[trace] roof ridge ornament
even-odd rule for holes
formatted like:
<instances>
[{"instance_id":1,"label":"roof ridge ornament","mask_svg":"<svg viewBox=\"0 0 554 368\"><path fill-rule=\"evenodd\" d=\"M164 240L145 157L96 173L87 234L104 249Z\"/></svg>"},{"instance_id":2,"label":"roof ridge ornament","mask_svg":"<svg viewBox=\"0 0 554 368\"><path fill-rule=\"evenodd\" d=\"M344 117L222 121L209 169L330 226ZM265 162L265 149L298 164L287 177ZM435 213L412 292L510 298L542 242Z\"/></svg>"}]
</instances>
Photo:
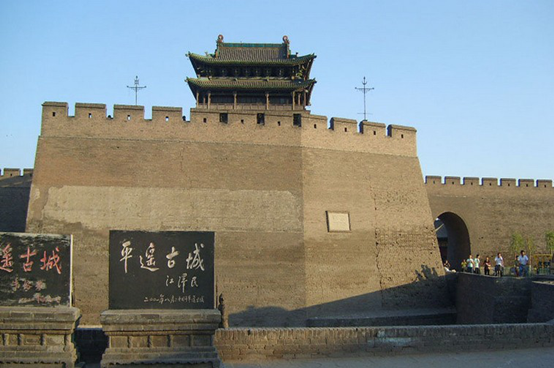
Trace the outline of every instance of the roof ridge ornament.
<instances>
[{"instance_id":1,"label":"roof ridge ornament","mask_svg":"<svg viewBox=\"0 0 554 368\"><path fill-rule=\"evenodd\" d=\"M289 44L290 42L287 35L284 35L283 37L283 41L285 44Z\"/></svg>"},{"instance_id":2,"label":"roof ridge ornament","mask_svg":"<svg viewBox=\"0 0 554 368\"><path fill-rule=\"evenodd\" d=\"M217 39L217 43L223 43L224 37L222 34L219 34Z\"/></svg>"}]
</instances>

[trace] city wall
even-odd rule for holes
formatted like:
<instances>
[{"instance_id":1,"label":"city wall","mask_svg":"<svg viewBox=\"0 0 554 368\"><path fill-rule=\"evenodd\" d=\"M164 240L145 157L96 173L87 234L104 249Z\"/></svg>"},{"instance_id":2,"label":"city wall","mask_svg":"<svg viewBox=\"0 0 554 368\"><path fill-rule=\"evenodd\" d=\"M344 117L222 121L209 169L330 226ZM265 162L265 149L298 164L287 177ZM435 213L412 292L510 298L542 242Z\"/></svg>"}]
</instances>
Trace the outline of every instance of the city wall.
<instances>
[{"instance_id":1,"label":"city wall","mask_svg":"<svg viewBox=\"0 0 554 368\"><path fill-rule=\"evenodd\" d=\"M486 256L495 256L497 252L503 252L507 271L513 266L514 254L509 252L511 235L518 231L523 237L532 239L536 247L534 253L549 253L546 249L545 232L554 230L554 191L551 180L481 178L467 177L462 179L458 177L426 176L425 183L433 218L441 218L449 230L449 243L460 248L460 254L456 256L456 260L467 258L469 254L480 254L483 261ZM465 232L468 239L463 240ZM455 239L450 240L450 233Z\"/></svg>"},{"instance_id":2,"label":"city wall","mask_svg":"<svg viewBox=\"0 0 554 368\"><path fill-rule=\"evenodd\" d=\"M336 118L332 118L328 121L326 117L312 114L308 111L265 111L265 124L257 124L257 111L232 110L227 112L228 123L220 123L220 110L191 109L191 120L186 120L182 113L182 108L174 107L152 107L152 119L145 119L144 106L114 105L113 115L107 115L107 105L76 103L74 116L68 116L68 103L46 102L43 105L41 137L73 137L113 139L206 141L213 143L223 143L227 142L266 145L295 146L397 155L416 157L416 129L408 127L369 122L359 124L356 120ZM293 114L302 114L302 127L293 126Z\"/></svg>"},{"instance_id":3,"label":"city wall","mask_svg":"<svg viewBox=\"0 0 554 368\"><path fill-rule=\"evenodd\" d=\"M227 123L221 122L221 112L192 109L190 121L183 119L181 108L153 107L151 119L144 119L144 107L115 105L113 117L107 115L105 104L76 104L74 116L68 116L68 104L47 102L43 106L43 121L38 144L26 231L74 234L75 304L83 313L82 325L96 325L100 312L107 308L109 230L183 230L216 232L216 289L225 295L232 326L302 326L310 316L360 313L369 309L396 309L416 307L443 306L449 304L429 206L416 149L416 131L412 128L365 122L360 126L353 120L323 117L302 112L302 126L294 126L294 111L265 111L264 125L257 124L257 112L227 111ZM334 213L346 220L333 232L328 218Z\"/></svg>"},{"instance_id":4,"label":"city wall","mask_svg":"<svg viewBox=\"0 0 554 368\"><path fill-rule=\"evenodd\" d=\"M25 232L27 210L29 199L33 170L24 168L22 173L20 169L6 168L0 173L0 231L9 232Z\"/></svg>"}]
</instances>

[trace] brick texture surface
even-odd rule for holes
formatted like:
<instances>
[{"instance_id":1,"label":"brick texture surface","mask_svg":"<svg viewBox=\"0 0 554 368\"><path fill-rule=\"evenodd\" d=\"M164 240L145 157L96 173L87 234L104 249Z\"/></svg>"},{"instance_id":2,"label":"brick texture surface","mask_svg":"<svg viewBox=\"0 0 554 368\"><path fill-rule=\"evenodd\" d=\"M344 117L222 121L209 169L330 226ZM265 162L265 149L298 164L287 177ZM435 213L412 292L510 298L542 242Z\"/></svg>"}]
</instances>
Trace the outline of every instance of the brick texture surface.
<instances>
[{"instance_id":1,"label":"brick texture surface","mask_svg":"<svg viewBox=\"0 0 554 368\"><path fill-rule=\"evenodd\" d=\"M554 346L554 324L508 324L506 325L476 325L396 327L335 328L263 328L241 329L235 328L216 331L215 342L223 361L295 358L326 357L334 357L379 354L395 354L425 352L451 352L511 348L549 347Z\"/></svg>"},{"instance_id":2,"label":"brick texture surface","mask_svg":"<svg viewBox=\"0 0 554 368\"><path fill-rule=\"evenodd\" d=\"M45 103L27 222L27 231L74 234L75 303L83 312L82 325L96 325L102 310L107 309L108 265L108 235L110 230L149 230L214 231L216 235L216 289L225 294L231 326L303 326L310 316L363 312L369 308L409 308L415 306L442 306L448 302L441 263L416 149L416 131L412 128L366 124L363 133L358 133L355 124L344 130L344 120L335 118L337 129L327 129L327 118L302 111L302 127L293 126L292 111L266 111L265 125L256 125L256 111L229 111L228 123L219 123L219 111L192 109L191 121L183 121L175 108L153 108L153 119L144 119L143 107L114 106L114 118L107 118L105 104L77 104L74 116L68 116L65 103ZM351 231L331 233L327 231L327 211L349 213Z\"/></svg>"}]
</instances>

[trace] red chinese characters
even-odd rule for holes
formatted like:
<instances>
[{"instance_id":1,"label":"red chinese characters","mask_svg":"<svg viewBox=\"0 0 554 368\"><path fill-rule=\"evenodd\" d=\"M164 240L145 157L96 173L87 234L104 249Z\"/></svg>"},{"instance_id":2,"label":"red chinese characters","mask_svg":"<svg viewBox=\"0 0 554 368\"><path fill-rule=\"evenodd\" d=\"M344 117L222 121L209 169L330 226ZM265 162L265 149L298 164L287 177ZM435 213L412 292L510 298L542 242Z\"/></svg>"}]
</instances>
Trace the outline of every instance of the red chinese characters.
<instances>
[{"instance_id":1,"label":"red chinese characters","mask_svg":"<svg viewBox=\"0 0 554 368\"><path fill-rule=\"evenodd\" d=\"M52 269L56 270L58 274L61 274L61 267L58 247L56 247L55 250L52 250L52 255L47 257L47 253L48 252L44 251L44 255L41 259L42 265L40 268L41 270L45 270L47 271Z\"/></svg>"},{"instance_id":2,"label":"red chinese characters","mask_svg":"<svg viewBox=\"0 0 554 368\"><path fill-rule=\"evenodd\" d=\"M9 243L5 245L5 247L1 249L0 268L0 270L11 273L12 271L13 273L13 259L12 252L13 248L12 248L10 243Z\"/></svg>"},{"instance_id":3,"label":"red chinese characters","mask_svg":"<svg viewBox=\"0 0 554 368\"><path fill-rule=\"evenodd\" d=\"M31 261L31 257L37 254L36 251L31 252L29 247L27 247L27 252L24 254L20 255L20 258L25 260L22 266L25 273L26 272L31 272L33 263L35 262Z\"/></svg>"}]
</instances>

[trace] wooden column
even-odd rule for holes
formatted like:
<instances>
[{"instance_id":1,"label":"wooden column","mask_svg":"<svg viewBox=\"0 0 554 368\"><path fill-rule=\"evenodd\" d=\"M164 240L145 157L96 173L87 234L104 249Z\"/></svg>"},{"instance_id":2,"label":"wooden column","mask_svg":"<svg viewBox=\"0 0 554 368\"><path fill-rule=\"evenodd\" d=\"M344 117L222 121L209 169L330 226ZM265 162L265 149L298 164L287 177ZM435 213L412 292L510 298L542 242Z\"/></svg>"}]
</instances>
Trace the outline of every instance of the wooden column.
<instances>
[{"instance_id":1,"label":"wooden column","mask_svg":"<svg viewBox=\"0 0 554 368\"><path fill-rule=\"evenodd\" d=\"M266 110L269 110L269 93L267 92L265 93L266 99Z\"/></svg>"},{"instance_id":2,"label":"wooden column","mask_svg":"<svg viewBox=\"0 0 554 368\"><path fill-rule=\"evenodd\" d=\"M208 95L207 108L210 109L211 101L211 92L208 92Z\"/></svg>"},{"instance_id":3,"label":"wooden column","mask_svg":"<svg viewBox=\"0 0 554 368\"><path fill-rule=\"evenodd\" d=\"M237 92L233 92L234 101L233 104L233 109L236 109L237 107Z\"/></svg>"},{"instance_id":4,"label":"wooden column","mask_svg":"<svg viewBox=\"0 0 554 368\"><path fill-rule=\"evenodd\" d=\"M198 108L200 103L199 101L200 95L199 97L199 93L197 90L196 95L196 107Z\"/></svg>"},{"instance_id":5,"label":"wooden column","mask_svg":"<svg viewBox=\"0 0 554 368\"><path fill-rule=\"evenodd\" d=\"M296 109L295 108L295 94L296 93L292 92L292 110Z\"/></svg>"},{"instance_id":6,"label":"wooden column","mask_svg":"<svg viewBox=\"0 0 554 368\"><path fill-rule=\"evenodd\" d=\"M304 90L303 97L303 105L305 109L307 105L307 94L306 90Z\"/></svg>"}]
</instances>

